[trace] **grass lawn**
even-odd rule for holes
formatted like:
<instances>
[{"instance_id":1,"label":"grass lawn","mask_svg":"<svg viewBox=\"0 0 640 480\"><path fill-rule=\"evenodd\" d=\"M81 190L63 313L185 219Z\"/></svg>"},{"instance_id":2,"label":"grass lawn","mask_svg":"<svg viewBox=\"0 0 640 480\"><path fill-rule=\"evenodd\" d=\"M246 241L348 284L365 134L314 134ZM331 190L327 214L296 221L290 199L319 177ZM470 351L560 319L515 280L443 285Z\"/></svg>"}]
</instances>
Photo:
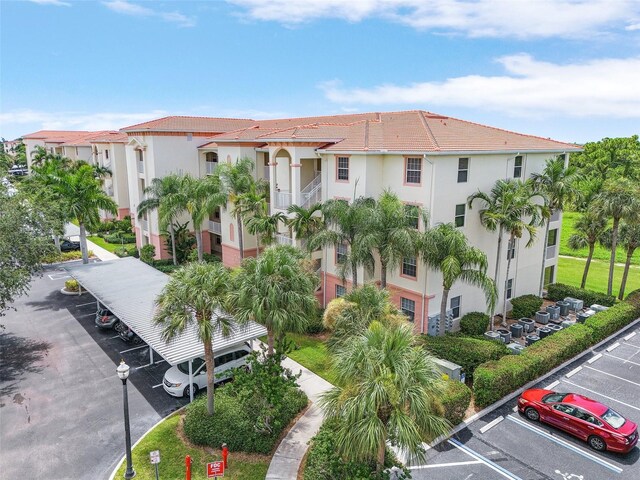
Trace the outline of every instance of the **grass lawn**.
<instances>
[{"instance_id":1,"label":"grass lawn","mask_svg":"<svg viewBox=\"0 0 640 480\"><path fill-rule=\"evenodd\" d=\"M563 216L560 245L560 255L563 255L586 258L588 254L588 248L577 250L571 250L568 246L568 239L574 232L574 224L582 214L575 212L564 212ZM593 258L607 261L610 259L610 251L596 243ZM626 260L626 252L621 248L617 248L616 261L623 264ZM632 264L640 265L640 248L632 255ZM544 237L544 230L541 235ZM579 279L578 284L579 287Z\"/></svg>"},{"instance_id":2,"label":"grass lawn","mask_svg":"<svg viewBox=\"0 0 640 480\"><path fill-rule=\"evenodd\" d=\"M581 258L568 258L560 257L558 260L557 282L578 287L580 286L586 260ZM606 293L609 267L609 263L598 260L593 260L590 267L585 288L596 291ZM629 272L625 292L628 293L636 289L640 288L640 268L632 265ZM614 270L613 295L617 296L623 271L623 266L616 266Z\"/></svg>"},{"instance_id":3,"label":"grass lawn","mask_svg":"<svg viewBox=\"0 0 640 480\"><path fill-rule=\"evenodd\" d=\"M144 438L132 451L132 461L136 474L136 479L147 480L155 480L155 468L150 463L149 452L156 450L160 450L159 478L164 479L178 479L185 478L185 456L190 454L192 461L192 480L207 479L206 470L206 463L222 459L219 451L201 447L185 445L178 435L178 427L181 417L177 414L168 419L157 427ZM235 480L264 480L270 461L269 456L259 455L235 454L230 451L228 465L224 478ZM123 478L126 465L124 461L114 478Z\"/></svg>"},{"instance_id":4,"label":"grass lawn","mask_svg":"<svg viewBox=\"0 0 640 480\"><path fill-rule=\"evenodd\" d=\"M115 254L115 250L121 247L123 244L115 244L106 242L104 239L98 236L92 236L87 237L88 240L110 252ZM129 248L136 245L134 244L125 243L124 246L125 248Z\"/></svg>"},{"instance_id":5,"label":"grass lawn","mask_svg":"<svg viewBox=\"0 0 640 480\"><path fill-rule=\"evenodd\" d=\"M335 384L335 374L331 368L330 355L321 337L294 333L287 333L287 337L299 348L288 353L289 357L331 383Z\"/></svg>"}]
</instances>

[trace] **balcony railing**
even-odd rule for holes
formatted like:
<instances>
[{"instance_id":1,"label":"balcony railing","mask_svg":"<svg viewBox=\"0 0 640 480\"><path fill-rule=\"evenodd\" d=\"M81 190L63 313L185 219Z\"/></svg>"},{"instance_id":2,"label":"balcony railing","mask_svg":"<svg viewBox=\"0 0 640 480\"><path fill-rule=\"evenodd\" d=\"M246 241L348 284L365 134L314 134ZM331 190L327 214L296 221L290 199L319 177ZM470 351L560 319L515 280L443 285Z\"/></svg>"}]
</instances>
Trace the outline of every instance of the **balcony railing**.
<instances>
[{"instance_id":1,"label":"balcony railing","mask_svg":"<svg viewBox=\"0 0 640 480\"><path fill-rule=\"evenodd\" d=\"M139 225L142 231L148 231L148 221L143 219L140 219L139 221L138 219Z\"/></svg>"},{"instance_id":2,"label":"balcony railing","mask_svg":"<svg viewBox=\"0 0 640 480\"><path fill-rule=\"evenodd\" d=\"M312 205L321 201L322 191L321 186L321 175L317 174L312 181L301 190L301 207L307 208Z\"/></svg>"},{"instance_id":3,"label":"balcony railing","mask_svg":"<svg viewBox=\"0 0 640 480\"><path fill-rule=\"evenodd\" d=\"M551 246L547 246L546 249L546 254L545 259L547 259L547 260L555 258L556 254L557 246L555 245Z\"/></svg>"},{"instance_id":4,"label":"balcony railing","mask_svg":"<svg viewBox=\"0 0 640 480\"><path fill-rule=\"evenodd\" d=\"M275 205L276 209L286 210L292 203L292 196L291 192L281 191L276 192Z\"/></svg>"},{"instance_id":5,"label":"balcony railing","mask_svg":"<svg viewBox=\"0 0 640 480\"><path fill-rule=\"evenodd\" d=\"M206 174L208 175L213 174L214 171L218 164L217 162L205 162L206 166Z\"/></svg>"},{"instance_id":6,"label":"balcony railing","mask_svg":"<svg viewBox=\"0 0 640 480\"><path fill-rule=\"evenodd\" d=\"M143 174L144 172L144 163L140 161L137 161L137 169L138 173Z\"/></svg>"},{"instance_id":7,"label":"balcony railing","mask_svg":"<svg viewBox=\"0 0 640 480\"><path fill-rule=\"evenodd\" d=\"M277 243L281 245L293 245L293 239L287 235L283 234L276 234L275 237Z\"/></svg>"},{"instance_id":8,"label":"balcony railing","mask_svg":"<svg viewBox=\"0 0 640 480\"><path fill-rule=\"evenodd\" d=\"M219 222L211 221L210 219L209 224L209 231L215 234L221 235L221 223Z\"/></svg>"}]
</instances>

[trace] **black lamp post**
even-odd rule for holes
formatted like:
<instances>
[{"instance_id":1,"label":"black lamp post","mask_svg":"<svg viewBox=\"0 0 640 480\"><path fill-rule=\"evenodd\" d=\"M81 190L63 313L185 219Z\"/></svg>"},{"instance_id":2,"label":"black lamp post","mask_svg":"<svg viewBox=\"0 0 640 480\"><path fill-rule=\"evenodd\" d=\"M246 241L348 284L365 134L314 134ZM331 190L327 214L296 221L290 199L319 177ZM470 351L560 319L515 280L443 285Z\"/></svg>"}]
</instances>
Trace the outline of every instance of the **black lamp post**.
<instances>
[{"instance_id":1,"label":"black lamp post","mask_svg":"<svg viewBox=\"0 0 640 480\"><path fill-rule=\"evenodd\" d=\"M129 420L128 398L127 389L127 380L130 368L122 359L120 364L117 368L118 377L122 380L123 388L124 420L125 424L126 459L127 466L124 476L127 480L135 477L136 473L132 466L131 449L130 429Z\"/></svg>"}]
</instances>

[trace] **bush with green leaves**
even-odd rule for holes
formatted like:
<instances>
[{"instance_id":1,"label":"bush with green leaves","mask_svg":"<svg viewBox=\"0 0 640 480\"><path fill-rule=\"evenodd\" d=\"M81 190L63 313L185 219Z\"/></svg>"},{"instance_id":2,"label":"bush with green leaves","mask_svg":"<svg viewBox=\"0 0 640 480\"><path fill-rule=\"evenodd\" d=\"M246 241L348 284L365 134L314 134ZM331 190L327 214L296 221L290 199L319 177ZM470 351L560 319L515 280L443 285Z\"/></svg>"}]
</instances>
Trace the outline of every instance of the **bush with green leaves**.
<instances>
[{"instance_id":1,"label":"bush with green leaves","mask_svg":"<svg viewBox=\"0 0 640 480\"><path fill-rule=\"evenodd\" d=\"M155 247L153 244L145 244L140 250L140 260L148 264L152 264L153 263L156 252Z\"/></svg>"},{"instance_id":2,"label":"bush with green leaves","mask_svg":"<svg viewBox=\"0 0 640 480\"><path fill-rule=\"evenodd\" d=\"M77 280L73 279L65 281L65 290L69 291L70 292L78 292L79 290L79 284Z\"/></svg>"},{"instance_id":3,"label":"bush with green leaves","mask_svg":"<svg viewBox=\"0 0 640 480\"><path fill-rule=\"evenodd\" d=\"M487 314L480 312L471 312L466 314L461 318L460 325L460 332L467 335L482 335L486 332L489 325L490 319Z\"/></svg>"},{"instance_id":4,"label":"bush with green leaves","mask_svg":"<svg viewBox=\"0 0 640 480\"><path fill-rule=\"evenodd\" d=\"M182 265L173 265L173 263L170 263L160 264L158 260L153 263L153 267L162 272L168 274L170 274L182 267Z\"/></svg>"},{"instance_id":5,"label":"bush with green leaves","mask_svg":"<svg viewBox=\"0 0 640 480\"><path fill-rule=\"evenodd\" d=\"M568 297L579 299L583 301L585 306L589 306L595 304L606 306L613 306L616 302L616 297L585 289L583 289L559 283L555 283L547 286L547 293L546 298L553 301L561 301Z\"/></svg>"},{"instance_id":6,"label":"bush with green leaves","mask_svg":"<svg viewBox=\"0 0 640 480\"><path fill-rule=\"evenodd\" d=\"M188 222L182 223L177 222L174 226L174 232L176 256L177 263L181 264L187 261L191 252L196 244L195 236L188 230ZM162 233L165 237L165 247L167 252L172 256L173 248L170 235L168 231L163 231Z\"/></svg>"},{"instance_id":7,"label":"bush with green leaves","mask_svg":"<svg viewBox=\"0 0 640 480\"><path fill-rule=\"evenodd\" d=\"M296 381L298 377L280 365L284 357L284 349L280 349L271 357L266 357L263 352L253 352L248 358L249 371L236 370L233 382L217 389L215 395L215 412L212 417L207 414L206 398L201 397L188 406L184 422L184 431L188 439L196 444L219 448L222 443L226 443L231 451L268 454L273 450L282 432L308 403L307 397L297 386Z\"/></svg>"},{"instance_id":8,"label":"bush with green leaves","mask_svg":"<svg viewBox=\"0 0 640 480\"><path fill-rule=\"evenodd\" d=\"M444 411L444 417L454 426L455 426L462 422L471 400L472 394L472 390L464 383L456 380L448 379L446 382L446 391L441 401Z\"/></svg>"},{"instance_id":9,"label":"bush with green leaves","mask_svg":"<svg viewBox=\"0 0 640 480\"><path fill-rule=\"evenodd\" d=\"M616 305L606 310L598 313L590 317L585 321L585 325L592 330L594 343L601 341L622 328L640 316L640 305L633 303L634 296L627 300Z\"/></svg>"},{"instance_id":10,"label":"bush with green leaves","mask_svg":"<svg viewBox=\"0 0 640 480\"><path fill-rule=\"evenodd\" d=\"M536 312L539 311L543 303L543 299L536 295L528 294L510 300L512 306L511 317L516 319L523 318L530 318L534 317Z\"/></svg>"},{"instance_id":11,"label":"bush with green leaves","mask_svg":"<svg viewBox=\"0 0 640 480\"><path fill-rule=\"evenodd\" d=\"M103 237L106 242L114 244L126 244L135 243L136 239L135 235L119 232L114 232L116 233L108 234Z\"/></svg>"},{"instance_id":12,"label":"bush with green leaves","mask_svg":"<svg viewBox=\"0 0 640 480\"><path fill-rule=\"evenodd\" d=\"M139 257L139 253L138 248L134 245L132 245L128 247L122 247L122 246L115 249L114 252L117 256L122 257L132 257L137 258Z\"/></svg>"},{"instance_id":13,"label":"bush with green leaves","mask_svg":"<svg viewBox=\"0 0 640 480\"><path fill-rule=\"evenodd\" d=\"M42 263L46 264L62 262L81 259L82 255L81 251L77 250L78 251L62 252L55 252L47 255L42 259ZM94 255L93 251L89 250L88 255L89 257L93 257Z\"/></svg>"},{"instance_id":14,"label":"bush with green leaves","mask_svg":"<svg viewBox=\"0 0 640 480\"><path fill-rule=\"evenodd\" d=\"M346 461L336 454L337 433L336 422L328 421L323 423L317 434L311 439L304 469L303 480L354 480L387 480L391 477L385 472L377 475L375 471L376 467L375 462L360 462ZM395 458L391 452L387 449L385 457L385 467L390 468L394 466L401 469L402 474L397 479L411 478L409 471L402 466Z\"/></svg>"},{"instance_id":15,"label":"bush with green leaves","mask_svg":"<svg viewBox=\"0 0 640 480\"><path fill-rule=\"evenodd\" d=\"M419 338L425 349L436 357L453 362L461 366L468 379L472 379L477 366L485 362L492 360L496 360L510 353L509 349L501 342L455 334L449 334L442 336L430 336L424 335Z\"/></svg>"}]
</instances>

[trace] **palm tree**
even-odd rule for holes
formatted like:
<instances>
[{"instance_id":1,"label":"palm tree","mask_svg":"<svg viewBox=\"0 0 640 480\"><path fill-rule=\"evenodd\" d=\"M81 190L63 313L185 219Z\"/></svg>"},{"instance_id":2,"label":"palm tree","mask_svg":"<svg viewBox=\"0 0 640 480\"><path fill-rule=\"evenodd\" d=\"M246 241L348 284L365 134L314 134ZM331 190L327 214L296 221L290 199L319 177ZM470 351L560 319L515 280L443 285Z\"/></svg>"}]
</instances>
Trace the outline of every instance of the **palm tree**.
<instances>
[{"instance_id":1,"label":"palm tree","mask_svg":"<svg viewBox=\"0 0 640 480\"><path fill-rule=\"evenodd\" d=\"M449 293L454 284L459 281L481 288L484 292L488 309L492 313L497 299L497 291L495 283L486 273L487 267L487 261L486 254L479 249L470 245L465 235L452 224L440 224L422 235L419 249L424 263L429 267L441 273L443 291L442 295L438 331L438 335L443 335L446 316L447 305Z\"/></svg>"},{"instance_id":2,"label":"palm tree","mask_svg":"<svg viewBox=\"0 0 640 480\"><path fill-rule=\"evenodd\" d=\"M550 159L546 161L545 167L541 174L533 173L531 177L533 181L535 190L546 199L549 215L553 215L557 211L562 212L568 202L572 201L580 196L580 192L577 187L577 183L580 178L576 167L572 166L565 167L564 155L554 159ZM550 220L545 221L545 234L542 252L541 272L540 277L539 296L542 296L542 292L544 284L544 277L546 254L546 247L548 239Z\"/></svg>"},{"instance_id":3,"label":"palm tree","mask_svg":"<svg viewBox=\"0 0 640 480\"><path fill-rule=\"evenodd\" d=\"M277 232L278 233L280 223L285 223L287 218L283 212L276 212L275 214L271 215L266 214L266 201L265 204L265 212L261 214L251 216L246 222L246 226L249 233L256 235L257 241L257 255L260 255L260 243L262 242L263 245L268 246L274 243Z\"/></svg>"},{"instance_id":4,"label":"palm tree","mask_svg":"<svg viewBox=\"0 0 640 480\"><path fill-rule=\"evenodd\" d=\"M632 257L635 251L640 245L640 215L637 215L620 226L620 243L626 250L626 258L625 265L618 297L619 300L623 300Z\"/></svg>"},{"instance_id":5,"label":"palm tree","mask_svg":"<svg viewBox=\"0 0 640 480\"><path fill-rule=\"evenodd\" d=\"M498 285L499 268L502 254L502 239L505 232L509 234L509 244L513 245L516 238L522 238L525 231L529 234L529 240L525 246L529 248L534 244L538 226L549 217L547 206L536 203L534 199L540 195L532 189L531 181L523 182L519 180L497 180L489 195L480 191L468 197L468 203L470 210L474 200L479 199L484 202L484 207L479 212L482 225L490 231L498 231L498 244L494 282ZM503 291L503 300L502 325L506 327L506 295L512 256L508 255L507 262L507 267ZM493 311L491 317L491 327L493 330Z\"/></svg>"},{"instance_id":6,"label":"palm tree","mask_svg":"<svg viewBox=\"0 0 640 480\"><path fill-rule=\"evenodd\" d=\"M207 377L207 408L209 416L214 414L214 386L215 382L213 340L214 336L219 334L226 336L232 331L232 321L226 314L226 302L228 297L230 281L230 272L220 263L191 262L175 271L161 293L156 300L157 308L154 317L154 322L162 326L163 339L168 342L181 333L190 325L195 325L199 340L203 343Z\"/></svg>"},{"instance_id":7,"label":"palm tree","mask_svg":"<svg viewBox=\"0 0 640 480\"><path fill-rule=\"evenodd\" d=\"M613 287L613 276L615 264L620 220L634 217L640 208L640 195L638 187L629 180L624 178L610 179L606 182L601 193L596 196L593 203L593 209L597 214L609 218L613 218L613 223L611 237L611 250L607 294L611 296Z\"/></svg>"},{"instance_id":8,"label":"palm tree","mask_svg":"<svg viewBox=\"0 0 640 480\"><path fill-rule=\"evenodd\" d=\"M373 271L375 263L370 249L360 241L371 227L372 212L376 202L371 198L360 197L351 204L345 200L339 199L327 200L322 207L322 211L327 227L316 232L309 240L309 249L314 250L328 246L338 247L344 245L347 249L346 259L339 267L342 280L345 283L347 275L351 273L353 281L353 289L358 287L357 267L363 264L368 271Z\"/></svg>"},{"instance_id":9,"label":"palm tree","mask_svg":"<svg viewBox=\"0 0 640 480\"><path fill-rule=\"evenodd\" d=\"M422 444L448 433L450 424L440 416L441 409L438 399L443 393L443 384L440 373L431 357L415 344L411 325L405 324L386 326L375 320L363 333L357 335L335 355L334 364L338 385L324 394L320 402L327 420L335 420L338 426L336 447L339 453L348 460L376 461L378 474L383 470L387 442L391 439L402 449L417 457L423 456Z\"/></svg>"},{"instance_id":10,"label":"palm tree","mask_svg":"<svg viewBox=\"0 0 640 480\"><path fill-rule=\"evenodd\" d=\"M175 235L175 231L173 223L176 218L185 208L181 191L181 187L182 177L174 174L170 174L160 179L156 178L152 179L151 183L144 191L145 198L139 204L137 210L139 219L147 213L155 210L159 211L160 228L169 232L171 240L173 264L177 266L177 261Z\"/></svg>"},{"instance_id":11,"label":"palm tree","mask_svg":"<svg viewBox=\"0 0 640 480\"><path fill-rule=\"evenodd\" d=\"M80 240L83 263L88 263L88 255L86 233L86 228L97 225L100 220L100 209L116 215L118 205L102 189L100 183L95 177L94 167L84 164L66 171L59 177L53 178L53 189L64 201L70 217L77 219L80 230Z\"/></svg>"},{"instance_id":12,"label":"palm tree","mask_svg":"<svg viewBox=\"0 0 640 480\"><path fill-rule=\"evenodd\" d=\"M569 237L568 242L569 248L576 250L587 247L589 250L581 282L580 288L584 289L593 255L596 243L600 240L607 227L607 220L590 211L588 211L579 218L574 225L574 233Z\"/></svg>"},{"instance_id":13,"label":"palm tree","mask_svg":"<svg viewBox=\"0 0 640 480\"><path fill-rule=\"evenodd\" d=\"M242 263L235 275L230 297L233 313L238 320L245 321L252 320L266 327L268 340L268 354L273 356L274 339L283 335L287 331L302 331L317 305L314 293L318 279L315 274L305 267L303 261L305 255L295 247L283 245L269 247L257 258L248 257Z\"/></svg>"},{"instance_id":14,"label":"palm tree","mask_svg":"<svg viewBox=\"0 0 640 480\"><path fill-rule=\"evenodd\" d=\"M371 227L364 232L361 239L362 246L377 251L381 264L381 288L387 288L387 270L397 268L402 262L404 258L415 256L418 232L415 226L415 212L409 212L406 207L395 194L386 189L376 202L372 212Z\"/></svg>"},{"instance_id":15,"label":"palm tree","mask_svg":"<svg viewBox=\"0 0 640 480\"><path fill-rule=\"evenodd\" d=\"M322 205L317 203L307 208L309 209L294 204L287 208L288 215L292 215L285 222L290 229L294 232L296 238L301 240L307 244L308 251L308 240L314 235L324 228L324 221L322 215Z\"/></svg>"},{"instance_id":16,"label":"palm tree","mask_svg":"<svg viewBox=\"0 0 640 480\"><path fill-rule=\"evenodd\" d=\"M236 203L241 195L249 191L254 183L253 174L254 164L252 159L246 157L239 160L234 164L228 163L222 163L217 168L214 177L218 178L223 191L228 197L228 201L235 205L231 213L236 217L240 255L240 259L244 258L243 224L242 217L242 208L238 209Z\"/></svg>"}]
</instances>

